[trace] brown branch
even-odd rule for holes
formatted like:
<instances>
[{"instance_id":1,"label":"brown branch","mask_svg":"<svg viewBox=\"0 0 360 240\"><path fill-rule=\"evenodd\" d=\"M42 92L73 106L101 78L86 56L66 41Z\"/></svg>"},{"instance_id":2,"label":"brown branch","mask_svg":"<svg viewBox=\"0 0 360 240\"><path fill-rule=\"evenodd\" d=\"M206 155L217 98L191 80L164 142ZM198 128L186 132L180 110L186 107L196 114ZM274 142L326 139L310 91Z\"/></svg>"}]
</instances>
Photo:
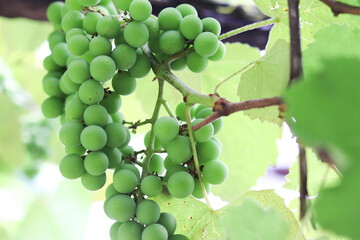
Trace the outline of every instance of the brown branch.
<instances>
[{"instance_id":1,"label":"brown branch","mask_svg":"<svg viewBox=\"0 0 360 240\"><path fill-rule=\"evenodd\" d=\"M353 6L332 0L319 0L321 1L325 4L330 7L334 15L334 16L338 16L338 15L343 13L356 15L360 15L360 7Z\"/></svg>"},{"instance_id":2,"label":"brown branch","mask_svg":"<svg viewBox=\"0 0 360 240\"><path fill-rule=\"evenodd\" d=\"M299 144L299 150L300 170L300 219L303 219L306 213L307 208L306 206L306 202L308 194L307 185L307 164L305 148L303 147Z\"/></svg>"},{"instance_id":3,"label":"brown branch","mask_svg":"<svg viewBox=\"0 0 360 240\"><path fill-rule=\"evenodd\" d=\"M330 155L325 149L317 149L317 155L320 159L320 160L328 165L339 177L342 177L342 175L340 171L336 165L334 160Z\"/></svg>"},{"instance_id":4,"label":"brown branch","mask_svg":"<svg viewBox=\"0 0 360 240\"><path fill-rule=\"evenodd\" d=\"M241 102L236 102L234 103L222 98L216 102L214 107L213 110L214 111L211 115L207 117L202 121L194 126L193 125L193 130L195 131L199 129L209 123L210 123L223 116L227 116L231 114L236 112L241 111L257 108L262 108L282 104L282 101L280 97L273 97L271 98L267 98L250 100Z\"/></svg>"}]
</instances>

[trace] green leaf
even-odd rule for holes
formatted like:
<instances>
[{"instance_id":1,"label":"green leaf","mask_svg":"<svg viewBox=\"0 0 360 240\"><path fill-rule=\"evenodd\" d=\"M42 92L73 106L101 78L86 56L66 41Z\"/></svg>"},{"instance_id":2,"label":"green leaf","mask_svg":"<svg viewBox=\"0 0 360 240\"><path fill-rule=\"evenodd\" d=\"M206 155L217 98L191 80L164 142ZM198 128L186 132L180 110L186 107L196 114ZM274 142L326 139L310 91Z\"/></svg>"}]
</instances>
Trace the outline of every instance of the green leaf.
<instances>
[{"instance_id":1,"label":"green leaf","mask_svg":"<svg viewBox=\"0 0 360 240\"><path fill-rule=\"evenodd\" d=\"M259 60L253 63L251 67L246 70L241 76L238 88L238 95L242 101L260 98L274 97L282 95L285 90L286 90L290 74L290 68L289 63L290 56L289 43L283 40L278 40L272 48ZM279 114L278 105L266 108L249 110L244 113L253 119L259 118L262 121L269 121L281 125L283 120L279 118Z\"/></svg>"},{"instance_id":2,"label":"green leaf","mask_svg":"<svg viewBox=\"0 0 360 240\"><path fill-rule=\"evenodd\" d=\"M207 205L191 197L183 199L178 199L162 195L155 198L163 211L173 214L177 220L177 232L187 236L192 240L202 239L207 240L234 239L232 238L226 238L224 230L232 235L236 231L239 240L250 240L255 238L249 238L249 232L263 237L254 239L272 239L267 237L268 233L272 236L286 236L289 234L291 240L304 239L298 223L293 214L285 205L282 199L272 190L265 190L263 191L250 191L244 194L228 205L221 209L215 211L210 209ZM244 211L247 215L235 215L233 211ZM238 222L240 220L249 223L245 226ZM269 227L257 227L259 222ZM268 226L273 226L277 224L273 229ZM272 238L275 239L288 239L286 238ZM270 208L266 211L262 208ZM279 225L285 228L279 229Z\"/></svg>"},{"instance_id":3,"label":"green leaf","mask_svg":"<svg viewBox=\"0 0 360 240\"><path fill-rule=\"evenodd\" d=\"M314 34L320 29L331 23L340 23L347 22L352 23L357 26L359 22L358 16L353 16L346 14L341 14L335 18L329 7L320 1L318 0L302 0L299 7L301 34L301 42L303 49L314 40ZM271 30L267 47L268 49L274 45L277 39L284 39L289 41L289 26L288 7L287 0L253 0L263 13L269 16L278 18L278 21Z\"/></svg>"}]
</instances>

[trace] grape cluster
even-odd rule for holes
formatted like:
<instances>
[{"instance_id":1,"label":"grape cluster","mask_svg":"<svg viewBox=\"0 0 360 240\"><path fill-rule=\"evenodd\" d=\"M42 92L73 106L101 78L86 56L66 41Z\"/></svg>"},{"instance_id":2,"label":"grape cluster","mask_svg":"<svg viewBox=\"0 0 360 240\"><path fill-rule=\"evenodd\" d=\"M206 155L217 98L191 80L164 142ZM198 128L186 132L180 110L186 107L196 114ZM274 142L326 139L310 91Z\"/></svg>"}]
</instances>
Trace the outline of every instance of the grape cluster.
<instances>
[{"instance_id":1,"label":"grape cluster","mask_svg":"<svg viewBox=\"0 0 360 240\"><path fill-rule=\"evenodd\" d=\"M149 199L167 191L175 197L182 198L191 194L199 199L203 196L195 167L185 122L185 103L180 103L176 110L178 119L167 117L159 118L154 125L156 149L165 149L168 155L165 160L159 154L153 154L142 175L134 164L137 160L137 155L129 144L131 137L128 127L123 125L124 117L120 110L123 96L131 94L136 89L137 79L147 76L151 69L150 61L140 48L147 44L155 57L162 61L172 55L188 49L188 53L170 64L173 70L179 70L187 67L194 72L201 72L206 68L208 59L216 61L225 55L225 47L218 39L221 25L213 18L198 19L196 9L187 4L182 4L175 8L166 8L159 14L158 18L151 16L152 6L148 0L67 0L54 2L48 7L47 16L55 28L48 38L51 54L44 59L44 67L48 72L43 79L43 90L49 97L42 103L42 111L45 117L52 118L60 117L61 126L59 134L60 141L64 144L66 155L60 162L60 171L65 178L72 179L80 178L83 185L86 189L94 191L104 187L107 177L107 169L113 169L113 182L106 189L104 207L105 213L115 221L110 230L111 240L187 240L186 236L175 234L176 220L171 214L160 211L159 204ZM219 184L227 178L227 167L217 160L221 150L221 144L214 136L220 129L222 124L221 119L205 126L195 133L196 148L201 166L201 175L204 179L206 189L210 190L210 184ZM210 114L213 110L199 105L196 111L192 108L192 118L195 113L194 125ZM144 137L145 146L149 147L150 131Z\"/></svg>"}]
</instances>

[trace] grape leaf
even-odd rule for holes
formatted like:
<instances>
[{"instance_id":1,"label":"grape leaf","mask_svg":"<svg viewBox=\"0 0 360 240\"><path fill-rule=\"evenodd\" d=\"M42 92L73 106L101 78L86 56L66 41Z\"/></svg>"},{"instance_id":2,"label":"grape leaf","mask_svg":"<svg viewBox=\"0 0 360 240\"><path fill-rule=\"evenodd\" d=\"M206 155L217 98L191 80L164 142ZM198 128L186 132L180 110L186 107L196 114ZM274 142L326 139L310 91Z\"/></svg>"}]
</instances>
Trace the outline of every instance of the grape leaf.
<instances>
[{"instance_id":1,"label":"grape leaf","mask_svg":"<svg viewBox=\"0 0 360 240\"><path fill-rule=\"evenodd\" d=\"M251 67L249 68L241 75L238 87L238 95L242 101L260 98L274 97L279 96L286 90L289 79L290 73L289 59L290 57L289 43L284 40L278 40L272 48L266 53L264 57L253 63ZM253 119L258 118L263 121L269 121L281 125L283 120L279 118L279 114L278 105L266 108L249 110L244 113Z\"/></svg>"},{"instance_id":2,"label":"grape leaf","mask_svg":"<svg viewBox=\"0 0 360 240\"><path fill-rule=\"evenodd\" d=\"M250 191L244 194L228 205L216 211L210 210L208 206L201 202L191 197L183 199L178 199L163 195L156 197L155 200L159 203L161 210L173 214L177 220L177 232L186 235L192 240L198 239L211 240L226 239L225 232L237 235L239 240L243 239L250 240L255 238L248 238L251 233L262 237L254 239L272 239L267 237L268 233L272 236L290 236L288 239L296 240L304 239L297 221L292 213L284 204L283 200L271 190L265 190L263 191ZM234 211L246 211L248 215L234 216ZM248 221L247 225L242 225L239 228L239 219L242 221ZM259 221L270 228L259 228ZM280 226L285 226L279 231L273 231ZM266 211L262 208L270 208ZM288 238L274 238L277 239L286 239Z\"/></svg>"},{"instance_id":3,"label":"grape leaf","mask_svg":"<svg viewBox=\"0 0 360 240\"><path fill-rule=\"evenodd\" d=\"M347 22L355 24L353 25L358 25L360 19L356 16L352 16L345 14L341 14L335 18L329 7L320 1L318 0L302 0L299 7L301 34L301 42L303 49L314 40L313 35L320 29L333 22L340 23ZM267 47L268 48L272 47L279 38L289 41L289 26L288 7L287 0L254 0L255 4L259 7L262 12L267 15L278 18L278 21L271 30Z\"/></svg>"}]
</instances>

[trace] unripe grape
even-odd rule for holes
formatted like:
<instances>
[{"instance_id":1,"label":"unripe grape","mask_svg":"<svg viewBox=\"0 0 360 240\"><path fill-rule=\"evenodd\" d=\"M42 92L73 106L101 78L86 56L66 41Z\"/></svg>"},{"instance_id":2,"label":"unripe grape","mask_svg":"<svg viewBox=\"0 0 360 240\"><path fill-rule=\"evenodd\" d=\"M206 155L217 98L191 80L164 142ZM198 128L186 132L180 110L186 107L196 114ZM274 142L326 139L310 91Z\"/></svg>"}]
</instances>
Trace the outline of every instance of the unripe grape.
<instances>
[{"instance_id":1,"label":"unripe grape","mask_svg":"<svg viewBox=\"0 0 360 240\"><path fill-rule=\"evenodd\" d=\"M100 19L99 20L96 25L96 30L98 34L105 37L110 39L119 36L120 32L120 23L118 19L114 17L110 16L105 16Z\"/></svg>"},{"instance_id":2,"label":"unripe grape","mask_svg":"<svg viewBox=\"0 0 360 240\"><path fill-rule=\"evenodd\" d=\"M59 97L63 96L63 94L59 86L59 79L55 77L44 77L43 80L42 84L44 92L51 97Z\"/></svg>"},{"instance_id":3,"label":"unripe grape","mask_svg":"<svg viewBox=\"0 0 360 240\"><path fill-rule=\"evenodd\" d=\"M90 67L89 63L82 59L75 59L69 64L67 72L70 79L75 83L80 84L89 79L90 77L90 72L89 74L90 68Z\"/></svg>"},{"instance_id":4,"label":"unripe grape","mask_svg":"<svg viewBox=\"0 0 360 240\"><path fill-rule=\"evenodd\" d=\"M84 162L84 166L87 172L92 175L97 176L102 174L105 172L109 165L109 161L105 153L104 153L100 151L92 151L86 156Z\"/></svg>"},{"instance_id":5,"label":"unripe grape","mask_svg":"<svg viewBox=\"0 0 360 240\"><path fill-rule=\"evenodd\" d=\"M176 115L180 120L185 122L187 121L186 119L185 110L186 106L185 102L182 102L178 104L175 110ZM190 108L190 118L193 119L195 115L195 108L196 107L192 106Z\"/></svg>"},{"instance_id":6,"label":"unripe grape","mask_svg":"<svg viewBox=\"0 0 360 240\"><path fill-rule=\"evenodd\" d=\"M167 240L168 238L168 233L165 227L159 224L151 224L144 229L142 233L142 240Z\"/></svg>"},{"instance_id":7,"label":"unripe grape","mask_svg":"<svg viewBox=\"0 0 360 240\"><path fill-rule=\"evenodd\" d=\"M171 30L165 32L160 36L159 43L160 49L166 54L171 55L179 52L183 50L184 49L185 41L184 37L181 35L179 31Z\"/></svg>"},{"instance_id":8,"label":"unripe grape","mask_svg":"<svg viewBox=\"0 0 360 240\"><path fill-rule=\"evenodd\" d=\"M44 60L43 63L44 68L48 71L54 71L61 70L62 68L62 66L58 65L54 60L52 55L47 56Z\"/></svg>"},{"instance_id":9,"label":"unripe grape","mask_svg":"<svg viewBox=\"0 0 360 240\"><path fill-rule=\"evenodd\" d=\"M125 119L124 115L122 114L124 113L119 112L115 112L117 113L111 114L111 119L112 117L113 122L123 123L123 122Z\"/></svg>"},{"instance_id":10,"label":"unripe grape","mask_svg":"<svg viewBox=\"0 0 360 240\"><path fill-rule=\"evenodd\" d=\"M196 198L200 199L204 198L203 192L201 186L200 181L198 179L194 178L195 185L194 189L192 193L192 197L193 196ZM203 180L203 181L207 195L210 191L211 187L211 185Z\"/></svg>"},{"instance_id":11,"label":"unripe grape","mask_svg":"<svg viewBox=\"0 0 360 240\"><path fill-rule=\"evenodd\" d=\"M169 168L170 167L176 164L173 162L172 161L168 156L164 159L164 166L167 171Z\"/></svg>"},{"instance_id":12,"label":"unripe grape","mask_svg":"<svg viewBox=\"0 0 360 240\"><path fill-rule=\"evenodd\" d=\"M66 154L75 154L81 156L83 156L85 154L86 150L81 144L77 146L65 146L65 150Z\"/></svg>"},{"instance_id":13,"label":"unripe grape","mask_svg":"<svg viewBox=\"0 0 360 240\"><path fill-rule=\"evenodd\" d=\"M131 134L128 128L126 128L127 133L127 137L125 143L120 146L119 145L119 149L124 148L124 147L128 146L129 143L131 139Z\"/></svg>"},{"instance_id":14,"label":"unripe grape","mask_svg":"<svg viewBox=\"0 0 360 240\"><path fill-rule=\"evenodd\" d=\"M82 119L83 115L84 112L87 106L78 98L74 98L65 105L65 110L66 118L71 121L72 120L78 120Z\"/></svg>"},{"instance_id":15,"label":"unripe grape","mask_svg":"<svg viewBox=\"0 0 360 240\"><path fill-rule=\"evenodd\" d=\"M88 126L81 132L80 139L81 143L85 148L90 150L91 151L96 151L102 149L105 145L107 141L107 137L106 133L104 129L100 127L95 125L90 125L92 126Z\"/></svg>"},{"instance_id":16,"label":"unripe grape","mask_svg":"<svg viewBox=\"0 0 360 240\"><path fill-rule=\"evenodd\" d=\"M127 221L134 216L136 207L134 200L130 197L126 195L121 194L117 194L117 195L111 197L107 205L108 212L111 217L115 220L119 222L123 222Z\"/></svg>"},{"instance_id":17,"label":"unripe grape","mask_svg":"<svg viewBox=\"0 0 360 240\"><path fill-rule=\"evenodd\" d=\"M165 170L164 167L164 162L163 158L159 155L155 154L153 154L150 160L148 167L148 172L153 173L157 173L158 175L162 175Z\"/></svg>"},{"instance_id":18,"label":"unripe grape","mask_svg":"<svg viewBox=\"0 0 360 240\"><path fill-rule=\"evenodd\" d=\"M144 140L144 144L147 149L149 146L151 131L148 131L145 135ZM154 144L155 149L160 149L162 148L161 145L160 139L155 135L155 139Z\"/></svg>"},{"instance_id":19,"label":"unripe grape","mask_svg":"<svg viewBox=\"0 0 360 240\"><path fill-rule=\"evenodd\" d=\"M110 236L111 240L118 240L118 230L120 226L123 223L117 222L116 222L113 224L112 225L110 229Z\"/></svg>"},{"instance_id":20,"label":"unripe grape","mask_svg":"<svg viewBox=\"0 0 360 240\"><path fill-rule=\"evenodd\" d=\"M182 35L187 39L192 40L196 38L202 31L203 29L203 25L201 19L194 15L189 15L185 17L181 20L181 21L179 29Z\"/></svg>"},{"instance_id":21,"label":"unripe grape","mask_svg":"<svg viewBox=\"0 0 360 240\"><path fill-rule=\"evenodd\" d=\"M165 176L164 177L163 181L167 182L168 180L174 173L182 171L183 172L187 172L187 168L181 165L177 164L174 164L168 168Z\"/></svg>"},{"instance_id":22,"label":"unripe grape","mask_svg":"<svg viewBox=\"0 0 360 240\"><path fill-rule=\"evenodd\" d=\"M125 169L129 170L134 173L137 178L138 181L140 181L140 173L138 169L132 164L121 164L115 169L114 174L115 174L119 171L123 169Z\"/></svg>"},{"instance_id":23,"label":"unripe grape","mask_svg":"<svg viewBox=\"0 0 360 240\"><path fill-rule=\"evenodd\" d=\"M126 194L131 192L134 191L134 190L138 184L138 179L136 175L130 170L126 169L122 169L114 173L113 179L113 183L116 190L121 193L125 193Z\"/></svg>"},{"instance_id":24,"label":"unripe grape","mask_svg":"<svg viewBox=\"0 0 360 240\"><path fill-rule=\"evenodd\" d=\"M212 161L218 159L220 155L221 151L217 143L212 140L209 140L209 141L197 144L196 147L197 152L200 164L204 164L210 161Z\"/></svg>"},{"instance_id":25,"label":"unripe grape","mask_svg":"<svg viewBox=\"0 0 360 240\"><path fill-rule=\"evenodd\" d=\"M120 123L111 123L107 125L106 126L104 129L107 135L107 139L106 146L109 147L118 147L122 145L126 140L127 136L126 128Z\"/></svg>"},{"instance_id":26,"label":"unripe grape","mask_svg":"<svg viewBox=\"0 0 360 240\"><path fill-rule=\"evenodd\" d=\"M213 112L211 108L206 108L200 111L196 114L196 118L205 118L211 115ZM214 135L218 133L221 130L223 122L222 123L222 118L220 118L210 123L213 125L214 129Z\"/></svg>"},{"instance_id":27,"label":"unripe grape","mask_svg":"<svg viewBox=\"0 0 360 240\"><path fill-rule=\"evenodd\" d=\"M111 56L115 62L116 63L116 67L121 70L126 70L134 66L135 63L137 58L137 53L136 55L135 49L126 44L119 44L113 51L111 54Z\"/></svg>"},{"instance_id":28,"label":"unripe grape","mask_svg":"<svg viewBox=\"0 0 360 240\"><path fill-rule=\"evenodd\" d=\"M106 147L101 150L101 151L105 153L108 158L109 162L109 164L108 168L111 169L116 167L121 163L122 159L122 155L121 151L117 148L110 148Z\"/></svg>"},{"instance_id":29,"label":"unripe grape","mask_svg":"<svg viewBox=\"0 0 360 240\"><path fill-rule=\"evenodd\" d=\"M96 27L97 23L102 17L102 15L100 13L96 12L88 12L85 16L83 20L83 27L84 29L87 33L92 35L96 33Z\"/></svg>"},{"instance_id":30,"label":"unripe grape","mask_svg":"<svg viewBox=\"0 0 360 240\"><path fill-rule=\"evenodd\" d=\"M167 239L170 240L190 240L185 236L180 234L176 234L171 236Z\"/></svg>"},{"instance_id":31,"label":"unripe grape","mask_svg":"<svg viewBox=\"0 0 360 240\"><path fill-rule=\"evenodd\" d=\"M76 56L80 56L87 52L89 49L89 42L88 38L82 35L75 35L70 38L67 44L68 44L68 48L70 52L71 53Z\"/></svg>"},{"instance_id":32,"label":"unripe grape","mask_svg":"<svg viewBox=\"0 0 360 240\"><path fill-rule=\"evenodd\" d=\"M51 98L48 98L43 102L41 107L43 115L47 118L55 118L61 115L63 111L63 108L64 104L62 100L58 98L54 97L49 97Z\"/></svg>"},{"instance_id":33,"label":"unripe grape","mask_svg":"<svg viewBox=\"0 0 360 240\"><path fill-rule=\"evenodd\" d=\"M202 32L204 33L200 33L195 39L194 44L194 48L196 53L203 57L207 57L211 56L215 54L219 46L219 41L216 35L210 32Z\"/></svg>"},{"instance_id":34,"label":"unripe grape","mask_svg":"<svg viewBox=\"0 0 360 240\"><path fill-rule=\"evenodd\" d=\"M94 191L98 190L104 186L106 181L106 175L104 172L103 174L98 176L94 176L88 173L84 173L81 177L81 181L84 187L89 190L92 191Z\"/></svg>"},{"instance_id":35,"label":"unripe grape","mask_svg":"<svg viewBox=\"0 0 360 240\"><path fill-rule=\"evenodd\" d=\"M121 223L123 224L119 227L118 234L118 240L141 240L141 235L143 230L141 225L135 221L128 221L128 222Z\"/></svg>"},{"instance_id":36,"label":"unripe grape","mask_svg":"<svg viewBox=\"0 0 360 240\"><path fill-rule=\"evenodd\" d=\"M147 0L133 0L131 4L129 6L129 11L130 15L134 20L139 21L143 21L149 18L151 14L152 10L152 6L150 2Z\"/></svg>"},{"instance_id":37,"label":"unripe grape","mask_svg":"<svg viewBox=\"0 0 360 240\"><path fill-rule=\"evenodd\" d=\"M66 70L60 80L59 85L60 87L60 81L63 85L63 87L65 87L67 91L71 92L69 93L73 93L77 92L80 86L80 84L75 83L69 78L68 73Z\"/></svg>"},{"instance_id":38,"label":"unripe grape","mask_svg":"<svg viewBox=\"0 0 360 240\"><path fill-rule=\"evenodd\" d=\"M101 0L80 0L80 4L84 6L89 6L87 7L97 5L100 1Z\"/></svg>"},{"instance_id":39,"label":"unripe grape","mask_svg":"<svg viewBox=\"0 0 360 240\"><path fill-rule=\"evenodd\" d=\"M160 224L166 228L168 235L173 235L176 229L176 224L177 226L176 220L173 215L170 214L165 212L162 212L160 215L160 217L157 223Z\"/></svg>"},{"instance_id":40,"label":"unripe grape","mask_svg":"<svg viewBox=\"0 0 360 240\"><path fill-rule=\"evenodd\" d=\"M96 58L96 56L105 55L110 55L111 51L112 48L111 43L108 39L102 36L97 36L93 38L92 38L89 45L89 50Z\"/></svg>"},{"instance_id":41,"label":"unripe grape","mask_svg":"<svg viewBox=\"0 0 360 240\"><path fill-rule=\"evenodd\" d=\"M137 54L137 58L135 63L133 67L129 69L129 72L133 77L138 78L142 78L147 76L151 69L151 64L149 58L145 55L141 54Z\"/></svg>"},{"instance_id":42,"label":"unripe grape","mask_svg":"<svg viewBox=\"0 0 360 240\"><path fill-rule=\"evenodd\" d=\"M90 73L93 78L98 81L104 82L110 80L114 75L116 71L116 66L114 60L108 56L102 55L94 58L92 62L90 64Z\"/></svg>"},{"instance_id":43,"label":"unripe grape","mask_svg":"<svg viewBox=\"0 0 360 240\"><path fill-rule=\"evenodd\" d=\"M61 174L66 178L71 179L75 179L80 177L85 173L84 162L83 158L81 156L73 154L72 154L65 156L61 161L59 166Z\"/></svg>"},{"instance_id":44,"label":"unripe grape","mask_svg":"<svg viewBox=\"0 0 360 240\"><path fill-rule=\"evenodd\" d=\"M105 107L109 114L113 114L119 111L120 108L122 104L122 101L120 95L112 91L111 92L104 96L104 97L100 103L102 105Z\"/></svg>"},{"instance_id":45,"label":"unripe grape","mask_svg":"<svg viewBox=\"0 0 360 240\"><path fill-rule=\"evenodd\" d=\"M68 12L63 16L61 23L62 28L66 34L70 29L75 28L82 28L83 18L84 20L84 16L80 11L74 10L72 10Z\"/></svg>"},{"instance_id":46,"label":"unripe grape","mask_svg":"<svg viewBox=\"0 0 360 240\"><path fill-rule=\"evenodd\" d=\"M201 143L199 142L204 142L209 141L212 136L213 136L214 132L214 128L212 124L210 123L203 126L201 128L194 132L194 137L195 141ZM200 118L193 121L192 124L194 126L199 123L205 120Z\"/></svg>"},{"instance_id":47,"label":"unripe grape","mask_svg":"<svg viewBox=\"0 0 360 240\"><path fill-rule=\"evenodd\" d=\"M180 71L186 68L186 58L185 56L180 58L179 58L172 62L171 61L171 65L170 63L171 70L177 71Z\"/></svg>"},{"instance_id":48,"label":"unripe grape","mask_svg":"<svg viewBox=\"0 0 360 240\"><path fill-rule=\"evenodd\" d=\"M128 11L129 9L129 7L131 3L134 0L114 0L115 6L119 9L123 10L124 11Z\"/></svg>"},{"instance_id":49,"label":"unripe grape","mask_svg":"<svg viewBox=\"0 0 360 240\"><path fill-rule=\"evenodd\" d=\"M128 145L128 146L121 148L120 149L121 152L124 157L131 157L135 156L135 152L133 148L132 147Z\"/></svg>"},{"instance_id":50,"label":"unripe grape","mask_svg":"<svg viewBox=\"0 0 360 240\"><path fill-rule=\"evenodd\" d=\"M107 111L102 105L98 104L87 106L84 112L83 117L85 124L89 126L90 125L97 125L103 127L108 123L108 113Z\"/></svg>"},{"instance_id":51,"label":"unripe grape","mask_svg":"<svg viewBox=\"0 0 360 240\"><path fill-rule=\"evenodd\" d=\"M155 136L159 138L162 141L169 141L173 139L178 135L179 131L179 124L177 120L171 117L166 116L160 118L155 122L154 127Z\"/></svg>"},{"instance_id":52,"label":"unripe grape","mask_svg":"<svg viewBox=\"0 0 360 240\"><path fill-rule=\"evenodd\" d=\"M128 95L132 93L135 90L136 86L136 79L128 72L119 72L113 77L112 82L112 86L116 93L120 94L121 95Z\"/></svg>"},{"instance_id":53,"label":"unripe grape","mask_svg":"<svg viewBox=\"0 0 360 240\"><path fill-rule=\"evenodd\" d=\"M153 197L158 195L162 192L163 186L161 181L158 177L153 175L148 175L150 176L146 176L141 182L141 191L146 195L149 197Z\"/></svg>"},{"instance_id":54,"label":"unripe grape","mask_svg":"<svg viewBox=\"0 0 360 240\"><path fill-rule=\"evenodd\" d=\"M187 17L185 16L191 15L198 16L197 10L191 5L189 4L184 4L186 3L182 4L181 4L176 7L177 11L178 9L179 11L182 15L182 17Z\"/></svg>"},{"instance_id":55,"label":"unripe grape","mask_svg":"<svg viewBox=\"0 0 360 240\"><path fill-rule=\"evenodd\" d=\"M65 4L64 3L59 1L55 1L50 4L47 9L46 14L48 20L56 25L57 24L61 24L61 19L62 19L61 15L61 11L64 7Z\"/></svg>"},{"instance_id":56,"label":"unripe grape","mask_svg":"<svg viewBox=\"0 0 360 240\"><path fill-rule=\"evenodd\" d=\"M66 61L67 59L71 54L68 49L67 46L67 44L63 42L59 43L53 48L53 50L52 55L51 55L54 62L60 66L66 66Z\"/></svg>"},{"instance_id":57,"label":"unripe grape","mask_svg":"<svg viewBox=\"0 0 360 240\"><path fill-rule=\"evenodd\" d=\"M158 36L160 31L160 27L158 22L157 19L155 19L151 17L150 17L144 21L143 22L146 26L149 32L149 40L153 40L154 39Z\"/></svg>"},{"instance_id":58,"label":"unripe grape","mask_svg":"<svg viewBox=\"0 0 360 240\"><path fill-rule=\"evenodd\" d=\"M182 136L177 136L172 140L167 143L166 149L170 158L171 158L174 163L182 163L186 162L191 159L192 155L191 145L189 140L186 137Z\"/></svg>"},{"instance_id":59,"label":"unripe grape","mask_svg":"<svg viewBox=\"0 0 360 240\"><path fill-rule=\"evenodd\" d=\"M124 33L124 37L127 43L131 46L136 48L139 47L143 46L148 40L149 38L149 32L145 24L141 22L130 22L125 28Z\"/></svg>"},{"instance_id":60,"label":"unripe grape","mask_svg":"<svg viewBox=\"0 0 360 240\"><path fill-rule=\"evenodd\" d=\"M82 124L80 122L76 121L70 121L66 123L61 127L59 134L60 141L65 145L68 146L78 146L80 143L80 135L84 128Z\"/></svg>"},{"instance_id":61,"label":"unripe grape","mask_svg":"<svg viewBox=\"0 0 360 240\"><path fill-rule=\"evenodd\" d=\"M161 29L166 30L178 30L182 17L181 13L175 8L171 7L167 7L160 12L158 16L158 21L161 28Z\"/></svg>"},{"instance_id":62,"label":"unripe grape","mask_svg":"<svg viewBox=\"0 0 360 240\"><path fill-rule=\"evenodd\" d=\"M66 35L66 42L68 42L69 41L71 37L78 35L86 36L86 35L83 29L77 28L73 28L67 32Z\"/></svg>"},{"instance_id":63,"label":"unripe grape","mask_svg":"<svg viewBox=\"0 0 360 240\"><path fill-rule=\"evenodd\" d=\"M151 200L145 199L137 205L136 212L136 216L139 221L143 224L147 225L155 223L159 220L160 214L160 208L158 204L155 201Z\"/></svg>"},{"instance_id":64,"label":"unripe grape","mask_svg":"<svg viewBox=\"0 0 360 240\"><path fill-rule=\"evenodd\" d=\"M67 41L65 40L65 36L64 32L56 30L53 31L53 32L49 34L48 38L49 46L50 50L52 51L55 46L59 43Z\"/></svg>"},{"instance_id":65,"label":"unripe grape","mask_svg":"<svg viewBox=\"0 0 360 240\"><path fill-rule=\"evenodd\" d=\"M219 22L214 18L210 17L207 17L202 19L203 27L203 31L206 32L211 32L215 34L217 36L219 36L221 31L221 26Z\"/></svg>"},{"instance_id":66,"label":"unripe grape","mask_svg":"<svg viewBox=\"0 0 360 240\"><path fill-rule=\"evenodd\" d=\"M192 72L199 73L205 70L208 64L208 58L200 56L200 55L195 52L193 52L186 56L186 62L187 66Z\"/></svg>"},{"instance_id":67,"label":"unripe grape","mask_svg":"<svg viewBox=\"0 0 360 240\"><path fill-rule=\"evenodd\" d=\"M81 85L79 89L79 97L82 102L89 105L99 103L103 98L104 94L104 90L102 86L98 81L92 80L88 80L81 84Z\"/></svg>"},{"instance_id":68,"label":"unripe grape","mask_svg":"<svg viewBox=\"0 0 360 240\"><path fill-rule=\"evenodd\" d=\"M220 149L221 151L222 149L222 145L219 139L215 137L213 137L210 139L217 143Z\"/></svg>"},{"instance_id":69,"label":"unripe grape","mask_svg":"<svg viewBox=\"0 0 360 240\"><path fill-rule=\"evenodd\" d=\"M219 46L215 54L209 57L209 60L214 61L218 61L220 60L225 56L226 52L226 48L223 42L219 41Z\"/></svg>"},{"instance_id":70,"label":"unripe grape","mask_svg":"<svg viewBox=\"0 0 360 240\"><path fill-rule=\"evenodd\" d=\"M105 197L106 199L110 199L111 197L116 195L120 193L118 192L117 191L114 186L112 182L111 184L109 184L105 191Z\"/></svg>"},{"instance_id":71,"label":"unripe grape","mask_svg":"<svg viewBox=\"0 0 360 240\"><path fill-rule=\"evenodd\" d=\"M184 198L190 195L193 191L195 186L194 179L189 173L181 171L180 171L173 174L169 177L167 186L170 193L172 195L177 198Z\"/></svg>"},{"instance_id":72,"label":"unripe grape","mask_svg":"<svg viewBox=\"0 0 360 240\"><path fill-rule=\"evenodd\" d=\"M205 165L202 171L204 179L209 183L212 184L219 184L223 183L226 179L229 171L227 166L222 162L220 161L215 160L207 163Z\"/></svg>"}]
</instances>

